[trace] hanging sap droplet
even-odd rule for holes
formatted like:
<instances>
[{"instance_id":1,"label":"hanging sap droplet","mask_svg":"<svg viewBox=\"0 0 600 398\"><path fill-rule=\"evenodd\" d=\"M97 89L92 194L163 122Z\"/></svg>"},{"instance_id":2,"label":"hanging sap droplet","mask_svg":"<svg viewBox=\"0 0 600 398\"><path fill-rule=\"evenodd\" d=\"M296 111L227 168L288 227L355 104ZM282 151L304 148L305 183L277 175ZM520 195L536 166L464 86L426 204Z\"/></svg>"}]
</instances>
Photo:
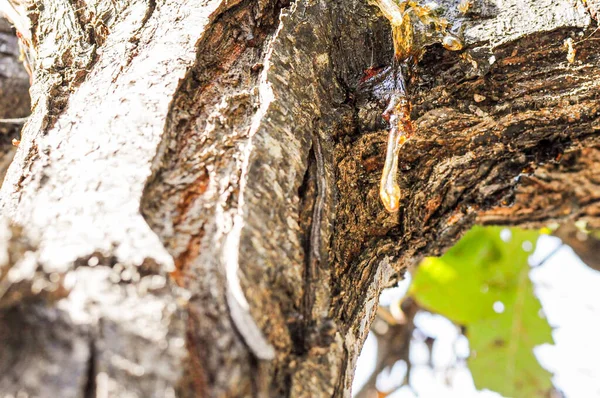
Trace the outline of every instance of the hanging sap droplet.
<instances>
[{"instance_id":1,"label":"hanging sap droplet","mask_svg":"<svg viewBox=\"0 0 600 398\"><path fill-rule=\"evenodd\" d=\"M392 213L399 210L401 193L397 180L399 153L402 146L410 137L413 131L412 122L410 118L410 104L403 91L401 94L396 94L390 99L390 103L384 115L389 121L390 127L385 162L380 184L380 197L387 211Z\"/></svg>"},{"instance_id":2,"label":"hanging sap droplet","mask_svg":"<svg viewBox=\"0 0 600 398\"><path fill-rule=\"evenodd\" d=\"M390 128L385 162L380 184L380 197L384 206L388 212L395 212L399 210L400 196L400 189L396 180L398 169L398 153L399 149L398 142L398 128Z\"/></svg>"}]
</instances>

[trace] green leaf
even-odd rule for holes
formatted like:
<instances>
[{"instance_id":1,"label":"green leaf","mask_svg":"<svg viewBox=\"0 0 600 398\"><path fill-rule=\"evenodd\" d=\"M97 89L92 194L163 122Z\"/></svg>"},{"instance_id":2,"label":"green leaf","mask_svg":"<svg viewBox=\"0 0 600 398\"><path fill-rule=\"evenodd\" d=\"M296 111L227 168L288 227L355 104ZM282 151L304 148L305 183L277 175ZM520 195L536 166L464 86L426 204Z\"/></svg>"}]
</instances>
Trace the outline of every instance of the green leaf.
<instances>
[{"instance_id":1,"label":"green leaf","mask_svg":"<svg viewBox=\"0 0 600 398\"><path fill-rule=\"evenodd\" d=\"M550 373L541 367L533 353L533 348L538 345L552 342L551 329L546 320L541 317L541 306L533 291L529 275L528 257L533 251L539 232L511 229L511 238L505 241L500 238L501 227L474 227L464 238L442 257L425 259L415 273L409 294L424 308L444 316L456 323L466 326L472 355L468 362L476 387L480 389L486 388L510 397L525 397L544 396L552 387Z\"/></svg>"}]
</instances>

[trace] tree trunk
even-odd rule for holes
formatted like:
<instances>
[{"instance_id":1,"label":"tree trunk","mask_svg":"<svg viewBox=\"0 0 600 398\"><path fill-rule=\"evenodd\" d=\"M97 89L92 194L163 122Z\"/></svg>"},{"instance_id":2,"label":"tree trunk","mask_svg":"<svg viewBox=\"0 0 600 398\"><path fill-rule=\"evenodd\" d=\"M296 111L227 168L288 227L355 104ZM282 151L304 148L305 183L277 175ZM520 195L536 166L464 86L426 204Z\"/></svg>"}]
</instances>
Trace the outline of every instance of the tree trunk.
<instances>
[{"instance_id":1,"label":"tree trunk","mask_svg":"<svg viewBox=\"0 0 600 398\"><path fill-rule=\"evenodd\" d=\"M0 192L1 213L11 221L2 228L3 251L0 288L0 393L48 397L288 396L293 397L349 396L356 360L376 310L379 293L424 256L441 254L474 223L537 224L580 217L597 222L600 188L598 152L600 148L600 40L592 19L597 1L537 0L477 1L466 16L456 10L457 1L443 0L445 15L464 37L465 50L456 54L432 45L410 75L409 86L417 132L400 153L401 211L387 214L377 197L387 132L377 86L365 83L364 70L392 64L392 44L388 22L365 0L330 1L210 0L202 2L166 0L38 0L16 8L32 56L32 114L24 128L22 140ZM548 196L534 184L550 166L557 181L577 172L582 184L564 184L564 196ZM562 42L572 37L576 54L572 64Z\"/></svg>"}]
</instances>

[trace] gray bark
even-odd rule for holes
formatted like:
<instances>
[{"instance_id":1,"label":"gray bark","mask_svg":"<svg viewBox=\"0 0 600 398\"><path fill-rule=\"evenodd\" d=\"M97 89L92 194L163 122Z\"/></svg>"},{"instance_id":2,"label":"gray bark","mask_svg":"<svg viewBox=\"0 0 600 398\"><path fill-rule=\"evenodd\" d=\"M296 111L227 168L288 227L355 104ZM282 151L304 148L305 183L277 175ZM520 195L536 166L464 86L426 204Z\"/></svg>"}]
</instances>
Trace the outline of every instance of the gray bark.
<instances>
[{"instance_id":1,"label":"gray bark","mask_svg":"<svg viewBox=\"0 0 600 398\"><path fill-rule=\"evenodd\" d=\"M377 194L386 137L381 104L373 86L361 84L366 68L391 65L392 46L388 24L374 7L363 1L205 1L145 0L101 1L38 0L27 6L33 58L32 115L24 128L22 141L0 192L0 209L9 222L3 228L4 246L0 278L0 393L48 397L103 396L349 396L357 357L375 314L379 293L424 256L443 253L475 221L525 225L584 216L596 221L599 186L597 171L582 176L591 191L571 193L582 200L562 213L548 212L518 200L525 174L538 173L561 156L600 146L600 42L591 17L595 1L546 0L478 1L466 17L456 12L456 1L445 0L446 16L463 33L466 50L455 54L433 45L414 69L409 82L417 133L401 153L401 212L385 213ZM562 42L570 36L576 44L576 61L570 64ZM530 199L544 194L531 188ZM567 172L557 167L556 179Z\"/></svg>"}]
</instances>

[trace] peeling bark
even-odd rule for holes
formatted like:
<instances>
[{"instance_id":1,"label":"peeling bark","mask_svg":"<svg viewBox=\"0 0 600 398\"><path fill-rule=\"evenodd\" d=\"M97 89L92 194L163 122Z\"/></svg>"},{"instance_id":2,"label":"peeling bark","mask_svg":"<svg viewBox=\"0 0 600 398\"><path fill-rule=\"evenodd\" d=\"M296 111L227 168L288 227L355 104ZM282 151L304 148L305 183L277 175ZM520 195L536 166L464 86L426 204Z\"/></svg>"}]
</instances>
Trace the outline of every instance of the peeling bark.
<instances>
[{"instance_id":1,"label":"peeling bark","mask_svg":"<svg viewBox=\"0 0 600 398\"><path fill-rule=\"evenodd\" d=\"M363 1L325 2L272 0L185 2L164 0L90 1L35 1L27 6L33 59L32 115L23 131L23 139L0 192L0 209L29 249L7 258L0 271L0 352L11 354L0 357L0 392L58 396L349 396L356 360L376 310L379 293L424 256L443 253L474 222L528 225L583 216L597 221L598 158L590 155L600 144L600 54L591 5L564 0L479 2L466 17L456 12L456 1L443 0L447 17L464 37L465 51L453 54L433 45L408 77L417 133L403 148L400 159L401 211L387 214L377 196L386 138L381 86L363 83L366 68L390 66L393 50L388 25L376 9ZM547 189L528 182L545 178L546 172L552 181L564 181L548 210ZM571 36L576 44L576 62L570 65L562 42ZM569 165L573 155L590 166L576 171ZM48 353L35 348L62 341ZM568 173L575 173L581 182L573 185Z\"/></svg>"}]
</instances>

